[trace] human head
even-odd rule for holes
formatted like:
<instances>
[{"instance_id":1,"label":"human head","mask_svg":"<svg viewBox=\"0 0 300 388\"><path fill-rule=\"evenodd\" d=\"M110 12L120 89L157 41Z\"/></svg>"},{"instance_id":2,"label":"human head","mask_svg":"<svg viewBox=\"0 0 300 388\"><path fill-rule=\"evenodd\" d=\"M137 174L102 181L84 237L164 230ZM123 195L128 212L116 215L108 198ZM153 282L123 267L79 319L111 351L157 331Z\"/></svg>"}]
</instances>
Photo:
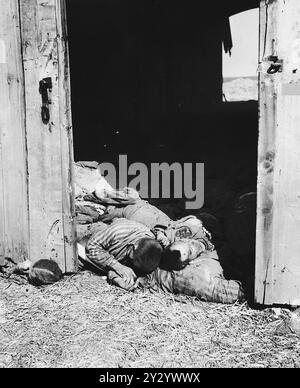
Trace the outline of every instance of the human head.
<instances>
[{"instance_id":1,"label":"human head","mask_svg":"<svg viewBox=\"0 0 300 388\"><path fill-rule=\"evenodd\" d=\"M132 269L139 275L148 274L152 272L159 266L163 250L159 242L153 239L149 238L142 238L134 245L132 251L130 255Z\"/></svg>"},{"instance_id":2,"label":"human head","mask_svg":"<svg viewBox=\"0 0 300 388\"><path fill-rule=\"evenodd\" d=\"M30 269L28 274L29 282L34 285L38 286L43 285L52 284L60 280L64 276L60 268L56 262L51 260L46 259L42 259L34 263Z\"/></svg>"},{"instance_id":3,"label":"human head","mask_svg":"<svg viewBox=\"0 0 300 388\"><path fill-rule=\"evenodd\" d=\"M181 239L168 246L165 250L163 254L161 268L168 270L178 270L182 269L191 261L196 259L203 250L203 245L199 241L190 239Z\"/></svg>"}]
</instances>

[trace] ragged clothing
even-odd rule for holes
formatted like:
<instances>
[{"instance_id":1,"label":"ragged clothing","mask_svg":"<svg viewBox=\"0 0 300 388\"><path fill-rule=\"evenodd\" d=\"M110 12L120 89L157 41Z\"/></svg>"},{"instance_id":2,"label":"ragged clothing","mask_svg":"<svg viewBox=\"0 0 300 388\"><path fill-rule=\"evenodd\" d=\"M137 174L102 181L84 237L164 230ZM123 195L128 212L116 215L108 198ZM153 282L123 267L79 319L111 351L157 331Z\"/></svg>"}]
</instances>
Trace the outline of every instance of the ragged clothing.
<instances>
[{"instance_id":1,"label":"ragged clothing","mask_svg":"<svg viewBox=\"0 0 300 388\"><path fill-rule=\"evenodd\" d=\"M163 225L155 225L154 230L157 236L158 241L159 239L159 233L163 233L168 239L171 244L178 240L187 238L189 239L200 240L205 246L207 251L214 251L214 246L210 241L211 235L204 227L201 220L194 216L190 215L176 221L170 220L167 226Z\"/></svg>"},{"instance_id":2,"label":"ragged clothing","mask_svg":"<svg viewBox=\"0 0 300 388\"><path fill-rule=\"evenodd\" d=\"M191 296L195 296L207 302L233 303L244 299L244 292L240 282L233 280L227 280L224 278L223 271L218 258L217 251L212 252L205 252L200 255L199 258L190 263L183 269L179 271L166 271L159 268L145 278L144 286L153 290L158 289L175 294L183 294Z\"/></svg>"},{"instance_id":3,"label":"ragged clothing","mask_svg":"<svg viewBox=\"0 0 300 388\"><path fill-rule=\"evenodd\" d=\"M121 217L141 223L152 229L155 234L158 241L165 245L165 239L167 239L169 244L179 239L186 238L201 240L206 246L207 250L212 251L214 247L210 240L211 237L209 232L204 228L201 220L192 215L183 218L177 221L173 221L163 212L154 206L143 200L140 200L134 204L121 207L109 207L104 215L101 219L105 222L108 222L113 219Z\"/></svg>"},{"instance_id":4,"label":"ragged clothing","mask_svg":"<svg viewBox=\"0 0 300 388\"><path fill-rule=\"evenodd\" d=\"M88 241L86 248L86 254L89 260L99 268L107 273L109 269L114 268L114 265L118 262L124 263L128 258L128 247L136 243L143 238L150 238L155 239L155 236L151 230L145 226L137 222L124 219L117 219L105 229L98 232Z\"/></svg>"},{"instance_id":5,"label":"ragged clothing","mask_svg":"<svg viewBox=\"0 0 300 388\"><path fill-rule=\"evenodd\" d=\"M100 221L101 222L94 222L90 224L77 224L76 231L77 238L77 242L84 246L85 247L89 239L95 234L100 231L105 231L108 227L108 225Z\"/></svg>"},{"instance_id":6,"label":"ragged clothing","mask_svg":"<svg viewBox=\"0 0 300 388\"><path fill-rule=\"evenodd\" d=\"M79 224L90 224L99 221L100 217L104 214L105 207L95 203L87 201L80 200L76 200L75 203L76 219L76 223Z\"/></svg>"},{"instance_id":7,"label":"ragged clothing","mask_svg":"<svg viewBox=\"0 0 300 388\"><path fill-rule=\"evenodd\" d=\"M211 252L204 252L197 259L190 263L183 269L179 271L166 271L159 268L147 276L138 279L137 287L149 289L153 291L161 291L176 294L182 294L196 297L204 301L229 304L244 300L244 292L241 283L238 281L225 279L222 268L219 262L217 251ZM124 288L122 279L116 275L112 270L108 275L108 279L111 283Z\"/></svg>"},{"instance_id":8,"label":"ragged clothing","mask_svg":"<svg viewBox=\"0 0 300 388\"><path fill-rule=\"evenodd\" d=\"M93 193L96 189L109 190L113 190L113 189L102 175L101 176L100 166L98 162L77 162L74 166L74 178L75 194L75 198L83 198L85 195Z\"/></svg>"},{"instance_id":9,"label":"ragged clothing","mask_svg":"<svg viewBox=\"0 0 300 388\"><path fill-rule=\"evenodd\" d=\"M132 188L126 187L122 189L117 190L110 188L108 189L99 185L95 189L94 195L98 200L101 204L108 205L120 205L124 206L134 204L139 201L140 201L140 197L138 192Z\"/></svg>"},{"instance_id":10,"label":"ragged clothing","mask_svg":"<svg viewBox=\"0 0 300 388\"><path fill-rule=\"evenodd\" d=\"M112 220L116 218L124 218L135 221L147 226L151 229L158 225L162 225L166 228L171 220L167 215L157 208L146 201L141 199L134 204L132 204L125 206L120 207L110 206L108 207L102 220L108 221Z\"/></svg>"}]
</instances>

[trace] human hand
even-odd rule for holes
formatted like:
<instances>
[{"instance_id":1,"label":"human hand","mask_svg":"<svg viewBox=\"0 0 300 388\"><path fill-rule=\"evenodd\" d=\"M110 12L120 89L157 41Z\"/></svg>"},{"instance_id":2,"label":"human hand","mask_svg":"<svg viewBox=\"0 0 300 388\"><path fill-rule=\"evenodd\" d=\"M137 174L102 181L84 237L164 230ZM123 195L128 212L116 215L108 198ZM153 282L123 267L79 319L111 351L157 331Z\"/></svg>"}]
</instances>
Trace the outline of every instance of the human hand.
<instances>
[{"instance_id":1,"label":"human hand","mask_svg":"<svg viewBox=\"0 0 300 388\"><path fill-rule=\"evenodd\" d=\"M170 241L169 240L163 232L159 231L157 231L156 234L156 239L163 247L164 248L165 248L170 245Z\"/></svg>"},{"instance_id":2,"label":"human hand","mask_svg":"<svg viewBox=\"0 0 300 388\"><path fill-rule=\"evenodd\" d=\"M108 276L108 282L127 291L133 291L137 288L139 283L139 279L136 280L133 285L127 282L115 272L113 271L109 271Z\"/></svg>"},{"instance_id":3,"label":"human hand","mask_svg":"<svg viewBox=\"0 0 300 388\"><path fill-rule=\"evenodd\" d=\"M119 263L118 264L114 266L113 270L123 279L127 287L133 286L137 277L135 273L131 268L126 266Z\"/></svg>"}]
</instances>

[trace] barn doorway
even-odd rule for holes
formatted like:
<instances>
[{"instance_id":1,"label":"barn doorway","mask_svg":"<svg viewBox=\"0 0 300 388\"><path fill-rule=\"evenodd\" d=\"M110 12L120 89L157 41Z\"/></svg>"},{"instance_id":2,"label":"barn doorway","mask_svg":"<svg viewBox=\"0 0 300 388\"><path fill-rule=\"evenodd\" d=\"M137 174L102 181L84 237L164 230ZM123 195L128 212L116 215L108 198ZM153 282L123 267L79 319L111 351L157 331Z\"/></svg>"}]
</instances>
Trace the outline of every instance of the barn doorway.
<instances>
[{"instance_id":1,"label":"barn doorway","mask_svg":"<svg viewBox=\"0 0 300 388\"><path fill-rule=\"evenodd\" d=\"M198 1L138 0L67 0L68 28L70 52L73 124L75 160L92 160L116 163L120 154L127 154L129 162L182 162L200 162L205 164L205 194L204 207L193 213L203 215L208 227L213 229L216 245L225 264L228 276L242 277L240 269L247 266L247 272L253 272L255 253L255 198L257 179L258 101L243 101L225 102L223 98L223 69L222 48L224 44L224 34L228 36L228 19L234 8L222 5L217 10L215 5L201 8ZM180 212L176 213L169 203L154 202L173 217L184 215L184 209L177 203Z\"/></svg>"},{"instance_id":2,"label":"barn doorway","mask_svg":"<svg viewBox=\"0 0 300 388\"><path fill-rule=\"evenodd\" d=\"M237 101L258 101L258 68L259 34L259 9L255 8L250 10L233 15L229 18L233 45L233 49L227 53L223 52L223 100L230 102Z\"/></svg>"}]
</instances>

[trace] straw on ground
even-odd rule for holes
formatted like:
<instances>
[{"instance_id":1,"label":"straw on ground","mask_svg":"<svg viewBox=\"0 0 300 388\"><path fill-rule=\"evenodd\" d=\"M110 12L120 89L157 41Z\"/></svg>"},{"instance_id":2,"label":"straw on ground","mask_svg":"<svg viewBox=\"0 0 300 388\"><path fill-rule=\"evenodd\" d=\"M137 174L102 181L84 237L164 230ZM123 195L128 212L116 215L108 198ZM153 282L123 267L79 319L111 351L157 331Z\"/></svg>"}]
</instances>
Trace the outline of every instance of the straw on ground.
<instances>
[{"instance_id":1,"label":"straw on ground","mask_svg":"<svg viewBox=\"0 0 300 388\"><path fill-rule=\"evenodd\" d=\"M190 297L169 295L140 290L134 293L129 293L107 284L104 279L88 271L65 278L61 282L42 288L37 288L20 281L14 275L10 280L0 276L0 366L5 367L176 367L300 367L300 339L288 330L282 330L284 323L283 316L274 314L272 309L259 311L251 309L245 304L226 305L206 303Z\"/></svg>"}]
</instances>

